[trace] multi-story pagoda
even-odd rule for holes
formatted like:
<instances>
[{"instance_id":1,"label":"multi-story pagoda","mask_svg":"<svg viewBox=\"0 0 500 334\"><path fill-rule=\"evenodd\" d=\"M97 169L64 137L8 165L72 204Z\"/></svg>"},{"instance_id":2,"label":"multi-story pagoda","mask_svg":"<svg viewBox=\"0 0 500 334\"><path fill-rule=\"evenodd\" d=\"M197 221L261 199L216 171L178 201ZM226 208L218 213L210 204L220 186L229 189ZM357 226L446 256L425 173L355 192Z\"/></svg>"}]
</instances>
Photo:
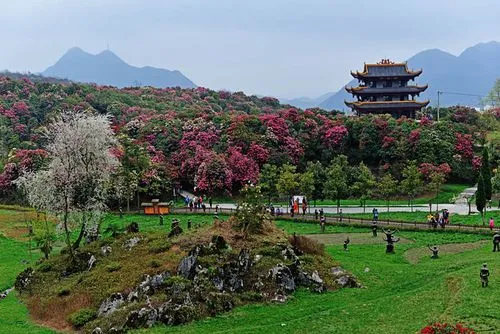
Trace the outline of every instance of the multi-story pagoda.
<instances>
[{"instance_id":1,"label":"multi-story pagoda","mask_svg":"<svg viewBox=\"0 0 500 334\"><path fill-rule=\"evenodd\" d=\"M388 59L384 59L376 64L365 64L363 72L355 71L350 73L354 78L358 79L359 86L355 87L345 87L347 91L357 98L357 101L351 102L344 101L346 105L356 111L358 115L371 113L380 114L390 114L396 117L406 116L414 119L416 111L427 105L429 101L418 102L414 99L429 86L408 85L409 81L414 79L422 73L422 70L415 71L409 70L406 63L394 63Z\"/></svg>"}]
</instances>

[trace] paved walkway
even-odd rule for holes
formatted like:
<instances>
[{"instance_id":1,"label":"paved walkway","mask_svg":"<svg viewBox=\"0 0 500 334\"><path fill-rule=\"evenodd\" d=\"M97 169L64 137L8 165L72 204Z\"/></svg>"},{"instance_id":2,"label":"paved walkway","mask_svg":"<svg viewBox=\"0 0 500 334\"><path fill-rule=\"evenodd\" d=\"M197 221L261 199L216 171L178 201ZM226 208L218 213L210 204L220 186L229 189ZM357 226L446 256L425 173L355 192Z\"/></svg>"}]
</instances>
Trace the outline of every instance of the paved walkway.
<instances>
[{"instance_id":1,"label":"paved walkway","mask_svg":"<svg viewBox=\"0 0 500 334\"><path fill-rule=\"evenodd\" d=\"M447 209L453 214L469 214L469 207L466 199L472 197L477 190L477 186L469 188L465 189L462 193L458 195L455 204L446 203L432 204L432 211ZM342 211L344 214L355 213L370 213L376 207L380 214L388 211L387 206L381 205L376 206L367 206L365 211L362 207L356 206L341 206ZM413 207L413 211L409 206L389 206L389 212L409 212L414 211L429 212L429 205L418 205ZM214 207L217 203L221 209L235 209L237 204L231 203L218 203L214 202ZM325 213L336 214L337 210L336 206L321 206L321 207ZM177 193L183 197L193 198L195 195L185 190L181 190ZM286 211L287 211L287 206L276 206ZM472 212L476 212L474 203L471 207ZM310 207L312 211L316 208Z\"/></svg>"},{"instance_id":2,"label":"paved walkway","mask_svg":"<svg viewBox=\"0 0 500 334\"><path fill-rule=\"evenodd\" d=\"M468 206L468 199L469 199L474 195L477 190L477 184L476 186L465 189L457 198L455 202L455 204L460 205Z\"/></svg>"},{"instance_id":3,"label":"paved walkway","mask_svg":"<svg viewBox=\"0 0 500 334\"><path fill-rule=\"evenodd\" d=\"M452 204L438 204L439 210L447 208L451 213L468 214L468 205ZM362 207L356 206L341 206L342 211L344 214L353 213L363 213L364 211ZM389 208L389 212L410 212L412 211L410 207L394 206ZM378 209L380 215L387 212L387 206L367 206L365 212L368 213L372 212L373 207ZM322 206L317 208L319 210L321 207L325 213L336 214L337 210L336 206L330 206L326 207ZM413 207L413 211L429 212L429 206L420 206L418 207ZM218 206L227 209L235 209L237 205L229 203L223 203ZM286 211L287 208L284 206L276 206ZM431 210L436 211L436 205L434 203ZM311 210L314 211L315 207L311 207ZM474 209L474 206L471 207Z\"/></svg>"}]
</instances>

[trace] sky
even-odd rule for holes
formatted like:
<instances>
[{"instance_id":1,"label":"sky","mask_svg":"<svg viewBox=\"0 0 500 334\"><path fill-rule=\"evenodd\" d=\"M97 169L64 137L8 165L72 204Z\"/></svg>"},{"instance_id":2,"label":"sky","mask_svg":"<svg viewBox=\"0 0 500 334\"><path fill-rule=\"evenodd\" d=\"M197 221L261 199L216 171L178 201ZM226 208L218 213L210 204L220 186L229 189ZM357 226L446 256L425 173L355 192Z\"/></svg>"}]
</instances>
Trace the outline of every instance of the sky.
<instances>
[{"instance_id":1,"label":"sky","mask_svg":"<svg viewBox=\"0 0 500 334\"><path fill-rule=\"evenodd\" d=\"M466 48L481 42L500 40L500 1L496 0L312 0L307 1L263 0L242 1L234 0L134 0L24 0L20 1L0 0L0 23L2 27L0 57L0 70L40 72L56 62L69 48L77 46L95 55L108 47L125 61L133 66L151 66L180 71L199 86L284 98L313 97L337 90L350 80L350 70L362 69L364 62L376 62L383 58L402 62L422 50L437 48L458 55Z\"/></svg>"}]
</instances>

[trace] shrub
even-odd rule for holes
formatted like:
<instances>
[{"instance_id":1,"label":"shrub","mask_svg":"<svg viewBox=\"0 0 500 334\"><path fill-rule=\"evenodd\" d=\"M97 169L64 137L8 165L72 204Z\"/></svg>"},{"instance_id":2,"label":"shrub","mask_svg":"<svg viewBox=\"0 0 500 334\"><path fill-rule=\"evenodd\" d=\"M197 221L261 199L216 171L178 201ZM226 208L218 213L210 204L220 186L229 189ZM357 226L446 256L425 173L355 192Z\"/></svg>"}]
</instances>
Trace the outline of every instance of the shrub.
<instances>
[{"instance_id":1,"label":"shrub","mask_svg":"<svg viewBox=\"0 0 500 334\"><path fill-rule=\"evenodd\" d=\"M70 290L67 288L62 288L57 291L57 295L60 297L69 295L70 294Z\"/></svg>"},{"instance_id":2,"label":"shrub","mask_svg":"<svg viewBox=\"0 0 500 334\"><path fill-rule=\"evenodd\" d=\"M111 263L106 266L106 270L109 272L112 272L117 271L121 269L121 264L116 262L113 262Z\"/></svg>"},{"instance_id":3,"label":"shrub","mask_svg":"<svg viewBox=\"0 0 500 334\"><path fill-rule=\"evenodd\" d=\"M170 249L171 245L170 243L166 241L161 239L157 239L157 240L152 241L149 246L150 252L156 254L162 253L165 252Z\"/></svg>"},{"instance_id":4,"label":"shrub","mask_svg":"<svg viewBox=\"0 0 500 334\"><path fill-rule=\"evenodd\" d=\"M52 270L53 268L51 264L46 262L42 262L38 267L37 269L41 272L48 272Z\"/></svg>"},{"instance_id":5,"label":"shrub","mask_svg":"<svg viewBox=\"0 0 500 334\"><path fill-rule=\"evenodd\" d=\"M159 261L155 260L151 260L150 263L150 267L154 268L158 268L162 265L161 264Z\"/></svg>"},{"instance_id":6,"label":"shrub","mask_svg":"<svg viewBox=\"0 0 500 334\"><path fill-rule=\"evenodd\" d=\"M425 327L419 332L422 334L449 334L453 333L462 334L473 334L475 333L473 329L465 327L459 323L452 325L454 324L442 323L435 323L433 324Z\"/></svg>"},{"instance_id":7,"label":"shrub","mask_svg":"<svg viewBox=\"0 0 500 334\"><path fill-rule=\"evenodd\" d=\"M304 236L298 236L294 235L296 236L289 236L289 241L292 246L302 252L306 254L324 255L325 254L324 245Z\"/></svg>"},{"instance_id":8,"label":"shrub","mask_svg":"<svg viewBox=\"0 0 500 334\"><path fill-rule=\"evenodd\" d=\"M81 327L90 321L94 320L97 316L96 312L93 310L88 308L84 308L70 315L68 319L71 324L75 327L77 328Z\"/></svg>"}]
</instances>

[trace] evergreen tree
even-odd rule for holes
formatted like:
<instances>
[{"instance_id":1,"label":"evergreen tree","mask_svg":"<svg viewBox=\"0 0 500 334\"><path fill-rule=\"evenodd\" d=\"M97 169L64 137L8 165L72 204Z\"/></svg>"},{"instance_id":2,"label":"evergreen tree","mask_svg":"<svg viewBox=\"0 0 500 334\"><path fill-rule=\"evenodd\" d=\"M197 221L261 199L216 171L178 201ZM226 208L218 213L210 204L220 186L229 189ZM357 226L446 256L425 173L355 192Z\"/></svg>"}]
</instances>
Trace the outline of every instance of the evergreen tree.
<instances>
[{"instance_id":1,"label":"evergreen tree","mask_svg":"<svg viewBox=\"0 0 500 334\"><path fill-rule=\"evenodd\" d=\"M492 194L491 172L489 157L488 151L486 147L483 148L482 161L481 169L480 173L481 173L483 178L484 186L485 197L487 201L491 200Z\"/></svg>"},{"instance_id":2,"label":"evergreen tree","mask_svg":"<svg viewBox=\"0 0 500 334\"><path fill-rule=\"evenodd\" d=\"M481 214L483 224L484 226L484 211L486 204L486 198L484 182L482 173L481 175L480 173L478 181L478 185L476 193L476 205L477 209Z\"/></svg>"}]
</instances>

